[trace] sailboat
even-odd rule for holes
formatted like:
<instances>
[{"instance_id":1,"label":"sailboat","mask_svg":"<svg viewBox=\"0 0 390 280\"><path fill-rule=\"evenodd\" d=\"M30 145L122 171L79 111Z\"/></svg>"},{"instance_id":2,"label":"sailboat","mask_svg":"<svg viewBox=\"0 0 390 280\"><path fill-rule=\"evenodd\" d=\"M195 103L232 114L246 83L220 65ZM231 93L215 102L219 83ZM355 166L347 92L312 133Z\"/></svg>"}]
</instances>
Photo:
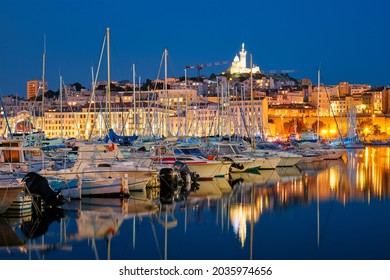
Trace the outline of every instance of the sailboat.
<instances>
[{"instance_id":1,"label":"sailboat","mask_svg":"<svg viewBox=\"0 0 390 280\"><path fill-rule=\"evenodd\" d=\"M348 114L348 118L349 122L348 127L346 138L342 139L346 147L350 149L360 149L365 147L365 145L360 139L356 129L356 108L355 106L351 106L351 107Z\"/></svg>"},{"instance_id":2,"label":"sailboat","mask_svg":"<svg viewBox=\"0 0 390 280\"><path fill-rule=\"evenodd\" d=\"M302 137L301 141L295 141L298 148L297 150L303 157L301 161L296 164L299 169L301 170L309 168L320 168L323 164L324 160L337 160L346 154L346 150L344 145L337 146L331 145L322 139L321 138L319 133L320 131L320 102L321 98L320 94L321 90L320 74L320 70L318 70L317 100L317 122L316 135L310 130L302 132Z\"/></svg>"}]
</instances>

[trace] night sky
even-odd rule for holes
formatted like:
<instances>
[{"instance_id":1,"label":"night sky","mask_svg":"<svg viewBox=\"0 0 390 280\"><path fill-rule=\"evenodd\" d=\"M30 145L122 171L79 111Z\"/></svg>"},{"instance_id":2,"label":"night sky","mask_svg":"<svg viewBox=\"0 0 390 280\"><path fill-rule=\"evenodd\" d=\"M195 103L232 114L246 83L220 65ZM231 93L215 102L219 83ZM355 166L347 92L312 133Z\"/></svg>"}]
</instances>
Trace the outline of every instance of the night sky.
<instances>
[{"instance_id":1,"label":"night sky","mask_svg":"<svg viewBox=\"0 0 390 280\"><path fill-rule=\"evenodd\" d=\"M248 53L253 55L253 63L263 70L299 70L291 76L298 78L310 77L315 84L317 80L317 69L321 69L322 83L337 84L342 81L353 83L367 83L373 85L390 85L390 42L389 1L382 0L364 1L329 0L325 1L300 0L296 1L283 0L275 1L213 1L209 0L187 1L170 1L92 0L88 1L74 0L1 0L0 5L0 23L2 34L0 42L0 95L16 94L26 98L26 81L42 78L42 57L46 38L46 79L49 89L58 90L60 73L67 85L78 81L87 88L91 87L91 66L96 71L107 26L111 31L111 80L132 80L132 65L136 64L136 76L142 80L157 78L164 48L168 48L168 77L184 76L184 66L233 60L244 42ZM225 71L228 65L206 67L201 73L207 75ZM104 55L98 80L106 80L107 75L106 56ZM190 70L187 76L197 76L196 70ZM159 78L165 77L162 69Z\"/></svg>"}]
</instances>

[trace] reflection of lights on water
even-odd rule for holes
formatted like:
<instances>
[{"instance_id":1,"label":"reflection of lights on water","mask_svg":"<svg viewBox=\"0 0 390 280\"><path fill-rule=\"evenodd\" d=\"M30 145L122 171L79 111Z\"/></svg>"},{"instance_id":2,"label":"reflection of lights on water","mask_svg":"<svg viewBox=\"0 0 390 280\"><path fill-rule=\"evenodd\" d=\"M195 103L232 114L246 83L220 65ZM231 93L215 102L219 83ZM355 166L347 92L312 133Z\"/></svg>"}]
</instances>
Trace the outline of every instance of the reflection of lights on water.
<instances>
[{"instance_id":1,"label":"reflection of lights on water","mask_svg":"<svg viewBox=\"0 0 390 280\"><path fill-rule=\"evenodd\" d=\"M386 154L386 168L388 169L390 166L390 149L388 148L387 147Z\"/></svg>"},{"instance_id":2,"label":"reflection of lights on water","mask_svg":"<svg viewBox=\"0 0 390 280\"><path fill-rule=\"evenodd\" d=\"M242 247L244 247L247 234L247 223L251 223L253 218L253 222L256 223L259 221L260 216L267 204L269 204L267 197L264 202L264 196L260 196L255 199L254 205L249 204L251 203L245 204L239 203L231 205L230 210L230 219L233 229L234 233L238 236ZM247 200L250 201L250 198Z\"/></svg>"},{"instance_id":3,"label":"reflection of lights on water","mask_svg":"<svg viewBox=\"0 0 390 280\"><path fill-rule=\"evenodd\" d=\"M360 168L360 166L359 164L357 169L356 176L356 187L358 190L362 190L364 189L365 175L366 174L364 169Z\"/></svg>"},{"instance_id":4,"label":"reflection of lights on water","mask_svg":"<svg viewBox=\"0 0 390 280\"><path fill-rule=\"evenodd\" d=\"M244 247L247 236L250 232L249 226L252 219L258 221L261 214L265 211L273 211L274 208L280 209L284 209L291 205L301 204L309 204L313 202L317 194L317 184L318 182L319 199L323 201L335 200L341 205L348 207L348 203L352 201L363 201L366 203L371 203L376 200L381 200L389 196L390 190L390 171L386 164L390 161L390 148L381 148L371 152L373 148L369 147L364 150L354 152L349 158L352 160L342 163L346 165L340 167L340 162L334 161L330 162L327 168L317 172L312 170L308 171L304 170L294 179L285 178L284 180L277 181L274 187L264 187L255 188L255 202L251 205L251 193L250 188L245 189L237 194L235 201L230 200L230 207L229 218L233 229L242 246ZM259 184L254 183L257 187Z\"/></svg>"},{"instance_id":5,"label":"reflection of lights on water","mask_svg":"<svg viewBox=\"0 0 390 280\"><path fill-rule=\"evenodd\" d=\"M337 184L339 177L339 173L337 169L331 168L329 174L329 182L330 190L333 191L337 188Z\"/></svg>"},{"instance_id":6,"label":"reflection of lights on water","mask_svg":"<svg viewBox=\"0 0 390 280\"><path fill-rule=\"evenodd\" d=\"M365 161L364 162L366 167L368 167L369 161L368 163L369 157L369 150L367 149L365 149L365 157L364 155Z\"/></svg>"},{"instance_id":7,"label":"reflection of lights on water","mask_svg":"<svg viewBox=\"0 0 390 280\"><path fill-rule=\"evenodd\" d=\"M248 207L243 205L235 205L235 206L231 208L230 212L231 222L233 226L233 230L236 235L238 235L240 242L242 247L244 247L245 242L247 233L246 224L247 219L251 217L250 212L248 216L247 209ZM249 207L249 210L250 211L252 207Z\"/></svg>"}]
</instances>

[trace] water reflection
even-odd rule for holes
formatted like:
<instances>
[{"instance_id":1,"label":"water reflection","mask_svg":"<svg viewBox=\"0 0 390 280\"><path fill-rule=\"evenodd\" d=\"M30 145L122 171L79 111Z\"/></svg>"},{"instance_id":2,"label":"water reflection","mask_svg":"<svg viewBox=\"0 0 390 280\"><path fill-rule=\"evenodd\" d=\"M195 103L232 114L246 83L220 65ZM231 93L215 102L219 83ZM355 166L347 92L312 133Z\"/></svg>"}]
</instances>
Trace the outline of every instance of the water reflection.
<instances>
[{"instance_id":1,"label":"water reflection","mask_svg":"<svg viewBox=\"0 0 390 280\"><path fill-rule=\"evenodd\" d=\"M3 234L0 244L0 258L5 259L290 259L319 259L390 258L390 248L388 237L390 230L388 197L390 185L390 147L348 151L347 159L325 161L317 168L311 166L262 170L258 173L231 174L229 178L217 178L211 181L199 181L199 188L184 200L165 205L159 203L159 188L153 188L141 193L133 193L129 199L84 198L80 201L67 202L63 207L38 218L33 216L16 219L5 216L0 219L0 230Z\"/></svg>"},{"instance_id":2,"label":"water reflection","mask_svg":"<svg viewBox=\"0 0 390 280\"><path fill-rule=\"evenodd\" d=\"M230 219L235 232L239 237L241 246L244 246L247 235L247 228L252 223L258 223L265 212L282 211L288 211L288 208L307 206L318 202L317 209L317 231L319 244L320 209L319 204L326 202L340 202L345 208L350 203L362 203L369 204L373 200L381 201L389 196L389 190L390 148L373 148L369 147L363 150L354 150L348 151L347 160L329 160L309 166L300 171L294 168L277 169L280 179L275 182L271 175L268 179L255 180L260 176L249 174L237 175L232 186L233 190L230 209Z\"/></svg>"}]
</instances>

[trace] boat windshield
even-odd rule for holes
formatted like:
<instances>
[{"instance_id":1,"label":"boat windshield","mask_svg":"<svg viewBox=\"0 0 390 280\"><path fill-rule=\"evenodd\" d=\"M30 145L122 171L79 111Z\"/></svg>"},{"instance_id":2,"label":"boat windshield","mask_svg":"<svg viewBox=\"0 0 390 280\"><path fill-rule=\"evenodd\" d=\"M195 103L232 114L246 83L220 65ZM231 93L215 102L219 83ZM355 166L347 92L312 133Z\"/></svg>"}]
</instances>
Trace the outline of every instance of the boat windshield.
<instances>
[{"instance_id":1,"label":"boat windshield","mask_svg":"<svg viewBox=\"0 0 390 280\"><path fill-rule=\"evenodd\" d=\"M226 145L222 145L220 146L219 147L219 153L222 154L236 154L240 153L238 148L236 146Z\"/></svg>"},{"instance_id":2,"label":"boat windshield","mask_svg":"<svg viewBox=\"0 0 390 280\"><path fill-rule=\"evenodd\" d=\"M176 148L174 149L173 150L174 154L177 155L184 155L185 153L180 149Z\"/></svg>"},{"instance_id":3,"label":"boat windshield","mask_svg":"<svg viewBox=\"0 0 390 280\"><path fill-rule=\"evenodd\" d=\"M275 144L269 143L257 143L256 145L257 149L268 150L279 150L279 149Z\"/></svg>"},{"instance_id":4,"label":"boat windshield","mask_svg":"<svg viewBox=\"0 0 390 280\"><path fill-rule=\"evenodd\" d=\"M200 149L198 148L184 148L186 149L181 149L181 152L188 155L188 154L192 155L201 156L203 155ZM176 155L176 152L175 153Z\"/></svg>"}]
</instances>

